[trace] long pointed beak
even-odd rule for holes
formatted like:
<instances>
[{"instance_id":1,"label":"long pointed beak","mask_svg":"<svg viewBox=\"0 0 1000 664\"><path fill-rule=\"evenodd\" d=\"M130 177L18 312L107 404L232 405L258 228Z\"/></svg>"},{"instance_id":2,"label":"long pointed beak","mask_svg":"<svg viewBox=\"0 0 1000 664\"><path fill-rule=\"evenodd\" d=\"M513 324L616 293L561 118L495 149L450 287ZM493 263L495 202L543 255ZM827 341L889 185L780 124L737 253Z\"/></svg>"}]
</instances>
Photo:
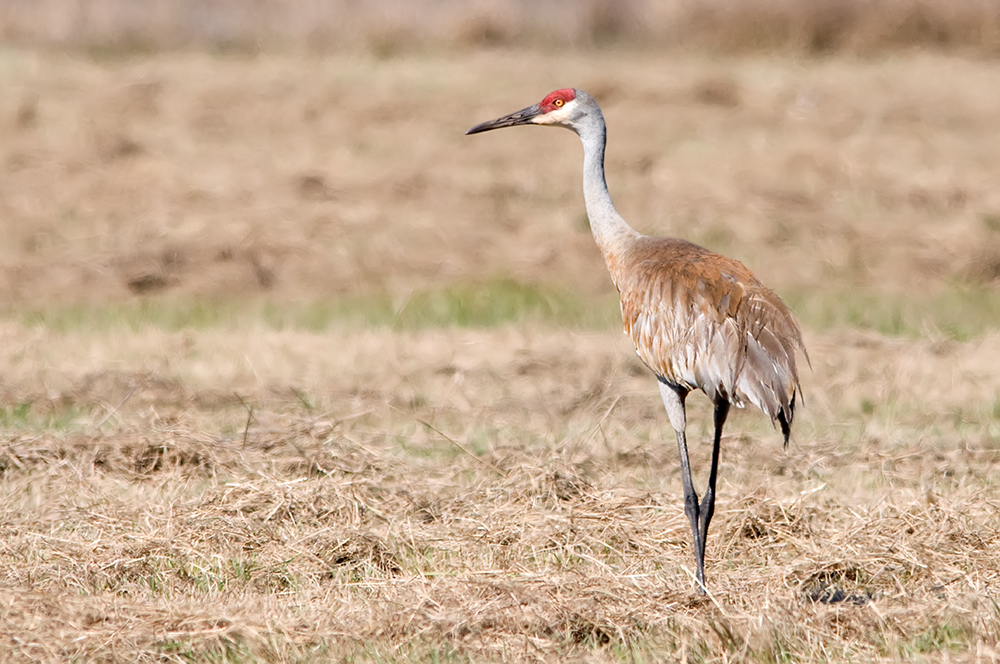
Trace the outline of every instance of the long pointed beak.
<instances>
[{"instance_id":1,"label":"long pointed beak","mask_svg":"<svg viewBox=\"0 0 1000 664\"><path fill-rule=\"evenodd\" d=\"M466 135L474 134L500 128L533 123L533 119L542 113L539 103L516 112L491 121L485 122L475 126L467 131Z\"/></svg>"}]
</instances>

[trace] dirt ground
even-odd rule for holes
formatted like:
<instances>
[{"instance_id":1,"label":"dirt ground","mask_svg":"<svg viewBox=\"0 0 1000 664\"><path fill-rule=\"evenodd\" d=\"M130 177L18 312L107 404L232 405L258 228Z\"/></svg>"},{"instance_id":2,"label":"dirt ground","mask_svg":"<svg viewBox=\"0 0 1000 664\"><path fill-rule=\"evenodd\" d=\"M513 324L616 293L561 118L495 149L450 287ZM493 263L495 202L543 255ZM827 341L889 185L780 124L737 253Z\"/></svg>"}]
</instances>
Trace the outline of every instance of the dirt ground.
<instances>
[{"instance_id":1,"label":"dirt ground","mask_svg":"<svg viewBox=\"0 0 1000 664\"><path fill-rule=\"evenodd\" d=\"M1000 655L998 474L1000 470L1000 189L1000 72L992 61L915 52L869 59L486 50L455 56L169 54L89 57L25 50L0 50L0 294L0 659L7 661L702 661L991 661ZM707 550L708 599L693 593L691 552L673 440L653 382L616 326L612 288L587 227L580 190L580 147L570 133L527 127L466 138L471 125L518 109L567 84L587 89L600 100L609 124L608 180L621 214L644 233L680 235L745 262L800 312L812 361L790 447L756 411L733 414L724 443L718 507ZM401 326L366 316L365 300L404 302L415 294L524 283L605 313L580 326L543 316L478 325ZM690 399L691 441L707 439L711 414L704 398ZM143 320L142 311L190 310L195 302L233 315ZM307 326L289 313L341 303ZM693 462L700 487L708 450L694 443Z\"/></svg>"}]
</instances>

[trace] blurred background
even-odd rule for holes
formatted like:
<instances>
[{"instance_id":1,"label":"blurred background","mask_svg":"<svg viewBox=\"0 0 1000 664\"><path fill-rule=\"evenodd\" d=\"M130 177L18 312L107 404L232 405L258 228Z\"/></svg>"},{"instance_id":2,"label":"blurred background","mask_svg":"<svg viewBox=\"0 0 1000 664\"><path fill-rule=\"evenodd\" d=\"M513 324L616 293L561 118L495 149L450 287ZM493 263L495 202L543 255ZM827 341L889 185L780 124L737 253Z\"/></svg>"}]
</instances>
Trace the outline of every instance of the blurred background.
<instances>
[{"instance_id":1,"label":"blurred background","mask_svg":"<svg viewBox=\"0 0 1000 664\"><path fill-rule=\"evenodd\" d=\"M0 5L0 169L0 293L15 319L67 325L134 318L169 327L226 322L246 315L282 326L320 328L340 320L395 326L490 324L525 317L585 326L617 326L615 298L587 229L579 186L580 150L567 136L527 129L471 138L462 135L470 125L528 105L557 87L585 87L601 101L610 126L609 183L622 214L642 232L683 236L745 261L794 305L811 330L856 326L895 335L969 339L997 321L1000 268L999 118L1000 4L986 0L750 0L619 1L287 0L11 0Z\"/></svg>"},{"instance_id":2,"label":"blurred background","mask_svg":"<svg viewBox=\"0 0 1000 664\"><path fill-rule=\"evenodd\" d=\"M576 46L621 46L651 48L698 46L725 52L776 49L808 54L833 53L874 53L907 46L953 49L960 48L995 54L1000 46L1000 8L989 0L829 0L820 4L801 0L677 0L666 4L647 0L508 0L465 2L455 0L39 0L4 2L2 36L17 45L146 50L185 47L248 50L288 48L335 52L369 49L384 54L415 48L465 49L486 46L553 47Z\"/></svg>"}]
</instances>

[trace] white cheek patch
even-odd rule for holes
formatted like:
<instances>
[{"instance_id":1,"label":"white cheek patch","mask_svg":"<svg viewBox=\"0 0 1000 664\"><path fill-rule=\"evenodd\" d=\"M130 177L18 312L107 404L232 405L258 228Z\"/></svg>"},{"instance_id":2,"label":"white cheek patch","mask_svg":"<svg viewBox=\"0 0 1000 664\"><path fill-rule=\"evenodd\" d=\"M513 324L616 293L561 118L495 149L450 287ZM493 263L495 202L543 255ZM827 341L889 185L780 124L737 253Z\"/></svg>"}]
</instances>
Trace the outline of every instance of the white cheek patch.
<instances>
[{"instance_id":1,"label":"white cheek patch","mask_svg":"<svg viewBox=\"0 0 1000 664\"><path fill-rule=\"evenodd\" d=\"M554 110L542 115L537 116L533 119L535 124L541 124L545 125L550 124L566 124L569 120L568 104L561 108Z\"/></svg>"}]
</instances>

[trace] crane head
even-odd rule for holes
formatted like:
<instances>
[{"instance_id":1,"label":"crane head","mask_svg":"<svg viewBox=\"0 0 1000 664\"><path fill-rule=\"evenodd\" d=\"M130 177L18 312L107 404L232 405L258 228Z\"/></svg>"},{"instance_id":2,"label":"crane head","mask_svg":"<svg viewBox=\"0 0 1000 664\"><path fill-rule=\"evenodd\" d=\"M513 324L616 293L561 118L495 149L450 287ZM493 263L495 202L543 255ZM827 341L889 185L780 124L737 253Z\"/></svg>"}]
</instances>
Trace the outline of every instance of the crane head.
<instances>
[{"instance_id":1,"label":"crane head","mask_svg":"<svg viewBox=\"0 0 1000 664\"><path fill-rule=\"evenodd\" d=\"M482 123L468 130L466 134L474 134L494 129L527 124L550 125L572 127L575 117L574 109L577 105L578 91L572 88L566 88L551 92L540 102L516 112L491 121Z\"/></svg>"}]
</instances>

